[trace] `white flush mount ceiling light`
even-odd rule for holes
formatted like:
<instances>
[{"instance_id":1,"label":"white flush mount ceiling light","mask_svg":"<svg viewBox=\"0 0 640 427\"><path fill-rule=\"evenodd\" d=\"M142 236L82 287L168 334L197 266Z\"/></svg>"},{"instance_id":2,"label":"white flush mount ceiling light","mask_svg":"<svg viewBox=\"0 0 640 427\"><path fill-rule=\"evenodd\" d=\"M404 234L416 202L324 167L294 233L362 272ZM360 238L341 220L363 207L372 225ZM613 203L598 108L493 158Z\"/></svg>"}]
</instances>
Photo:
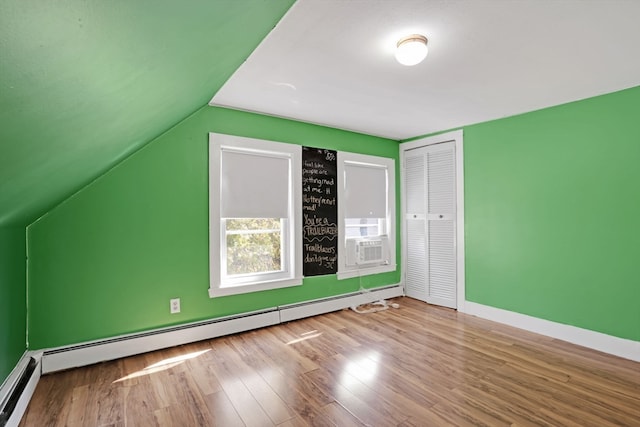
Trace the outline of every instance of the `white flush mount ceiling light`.
<instances>
[{"instance_id":1,"label":"white flush mount ceiling light","mask_svg":"<svg viewBox=\"0 0 640 427\"><path fill-rule=\"evenodd\" d=\"M417 64L424 60L428 52L427 44L428 40L425 36L418 34L413 34L402 38L397 42L397 46L395 56L398 62L403 65L412 66Z\"/></svg>"}]
</instances>

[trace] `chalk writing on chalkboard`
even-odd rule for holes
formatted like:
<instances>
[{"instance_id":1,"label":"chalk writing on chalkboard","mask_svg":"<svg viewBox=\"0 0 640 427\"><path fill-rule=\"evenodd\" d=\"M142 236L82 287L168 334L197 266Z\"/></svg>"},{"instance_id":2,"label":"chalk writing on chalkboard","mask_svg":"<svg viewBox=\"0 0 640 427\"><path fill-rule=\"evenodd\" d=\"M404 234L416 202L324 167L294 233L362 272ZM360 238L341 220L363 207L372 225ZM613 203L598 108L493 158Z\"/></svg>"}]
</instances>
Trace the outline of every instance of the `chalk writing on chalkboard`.
<instances>
[{"instance_id":1,"label":"chalk writing on chalkboard","mask_svg":"<svg viewBox=\"0 0 640 427\"><path fill-rule=\"evenodd\" d=\"M333 274L337 272L338 231L337 220L337 166L336 151L309 147L303 147L302 158L303 163L302 167L303 229L303 276Z\"/></svg>"}]
</instances>

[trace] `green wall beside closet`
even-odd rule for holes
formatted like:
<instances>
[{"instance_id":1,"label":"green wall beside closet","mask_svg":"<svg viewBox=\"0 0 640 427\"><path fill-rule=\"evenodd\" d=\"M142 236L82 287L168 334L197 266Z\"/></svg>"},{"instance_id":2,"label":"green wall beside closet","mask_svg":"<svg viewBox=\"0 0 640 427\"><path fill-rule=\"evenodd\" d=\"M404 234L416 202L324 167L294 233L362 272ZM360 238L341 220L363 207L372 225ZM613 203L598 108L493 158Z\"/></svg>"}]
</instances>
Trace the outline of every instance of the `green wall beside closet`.
<instances>
[{"instance_id":1,"label":"green wall beside closet","mask_svg":"<svg viewBox=\"0 0 640 427\"><path fill-rule=\"evenodd\" d=\"M640 86L623 91L508 118L466 127L464 131L465 191L466 298L471 301L640 342L640 278L639 274L640 210Z\"/></svg>"}]
</instances>

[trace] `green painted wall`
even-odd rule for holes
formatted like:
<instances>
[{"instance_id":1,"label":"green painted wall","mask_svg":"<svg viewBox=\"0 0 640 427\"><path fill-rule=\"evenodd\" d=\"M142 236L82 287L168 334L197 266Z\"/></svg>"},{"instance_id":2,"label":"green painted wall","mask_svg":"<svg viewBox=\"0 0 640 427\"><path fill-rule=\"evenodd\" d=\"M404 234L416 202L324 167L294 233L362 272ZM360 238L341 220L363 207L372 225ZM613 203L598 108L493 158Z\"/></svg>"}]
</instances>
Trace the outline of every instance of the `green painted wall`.
<instances>
[{"instance_id":1,"label":"green painted wall","mask_svg":"<svg viewBox=\"0 0 640 427\"><path fill-rule=\"evenodd\" d=\"M17 227L13 228L3 227L0 231L0 385L6 379L26 349L26 321L27 317L26 302L26 254L25 231L24 227Z\"/></svg>"},{"instance_id":2,"label":"green painted wall","mask_svg":"<svg viewBox=\"0 0 640 427\"><path fill-rule=\"evenodd\" d=\"M253 310L353 291L362 286L369 287L398 283L400 279L398 272L340 281L333 276L309 278L299 287L212 299L208 295L208 177L207 158L208 132L212 131L298 144L398 158L398 142L303 123L218 108L204 107L57 207L28 228L29 263L29 338L32 349L52 347ZM169 298L181 297L182 313L169 315Z\"/></svg>"},{"instance_id":3,"label":"green painted wall","mask_svg":"<svg viewBox=\"0 0 640 427\"><path fill-rule=\"evenodd\" d=\"M467 300L476 302L640 342L640 277L639 273L640 211L640 86L628 90L509 118L466 127L464 131L465 167L465 227Z\"/></svg>"},{"instance_id":4,"label":"green painted wall","mask_svg":"<svg viewBox=\"0 0 640 427\"><path fill-rule=\"evenodd\" d=\"M295 0L200 0L185 2L173 0L54 1L30 0L1 0L0 12L0 227L9 224L26 226L99 175L207 103L273 28Z\"/></svg>"}]
</instances>

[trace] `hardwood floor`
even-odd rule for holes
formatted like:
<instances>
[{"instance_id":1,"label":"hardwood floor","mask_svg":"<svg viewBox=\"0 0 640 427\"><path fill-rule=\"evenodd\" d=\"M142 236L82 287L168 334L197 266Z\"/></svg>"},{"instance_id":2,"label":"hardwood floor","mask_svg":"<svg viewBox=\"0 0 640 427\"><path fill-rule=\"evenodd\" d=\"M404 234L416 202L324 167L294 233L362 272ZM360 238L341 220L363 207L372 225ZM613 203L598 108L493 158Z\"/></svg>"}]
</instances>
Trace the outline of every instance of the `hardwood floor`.
<instances>
[{"instance_id":1,"label":"hardwood floor","mask_svg":"<svg viewBox=\"0 0 640 427\"><path fill-rule=\"evenodd\" d=\"M369 314L359 314L346 310L227 337L224 337L53 374L41 378L21 426L347 426L508 426L640 426L640 364L524 331L405 298L397 298L400 308Z\"/></svg>"}]
</instances>

